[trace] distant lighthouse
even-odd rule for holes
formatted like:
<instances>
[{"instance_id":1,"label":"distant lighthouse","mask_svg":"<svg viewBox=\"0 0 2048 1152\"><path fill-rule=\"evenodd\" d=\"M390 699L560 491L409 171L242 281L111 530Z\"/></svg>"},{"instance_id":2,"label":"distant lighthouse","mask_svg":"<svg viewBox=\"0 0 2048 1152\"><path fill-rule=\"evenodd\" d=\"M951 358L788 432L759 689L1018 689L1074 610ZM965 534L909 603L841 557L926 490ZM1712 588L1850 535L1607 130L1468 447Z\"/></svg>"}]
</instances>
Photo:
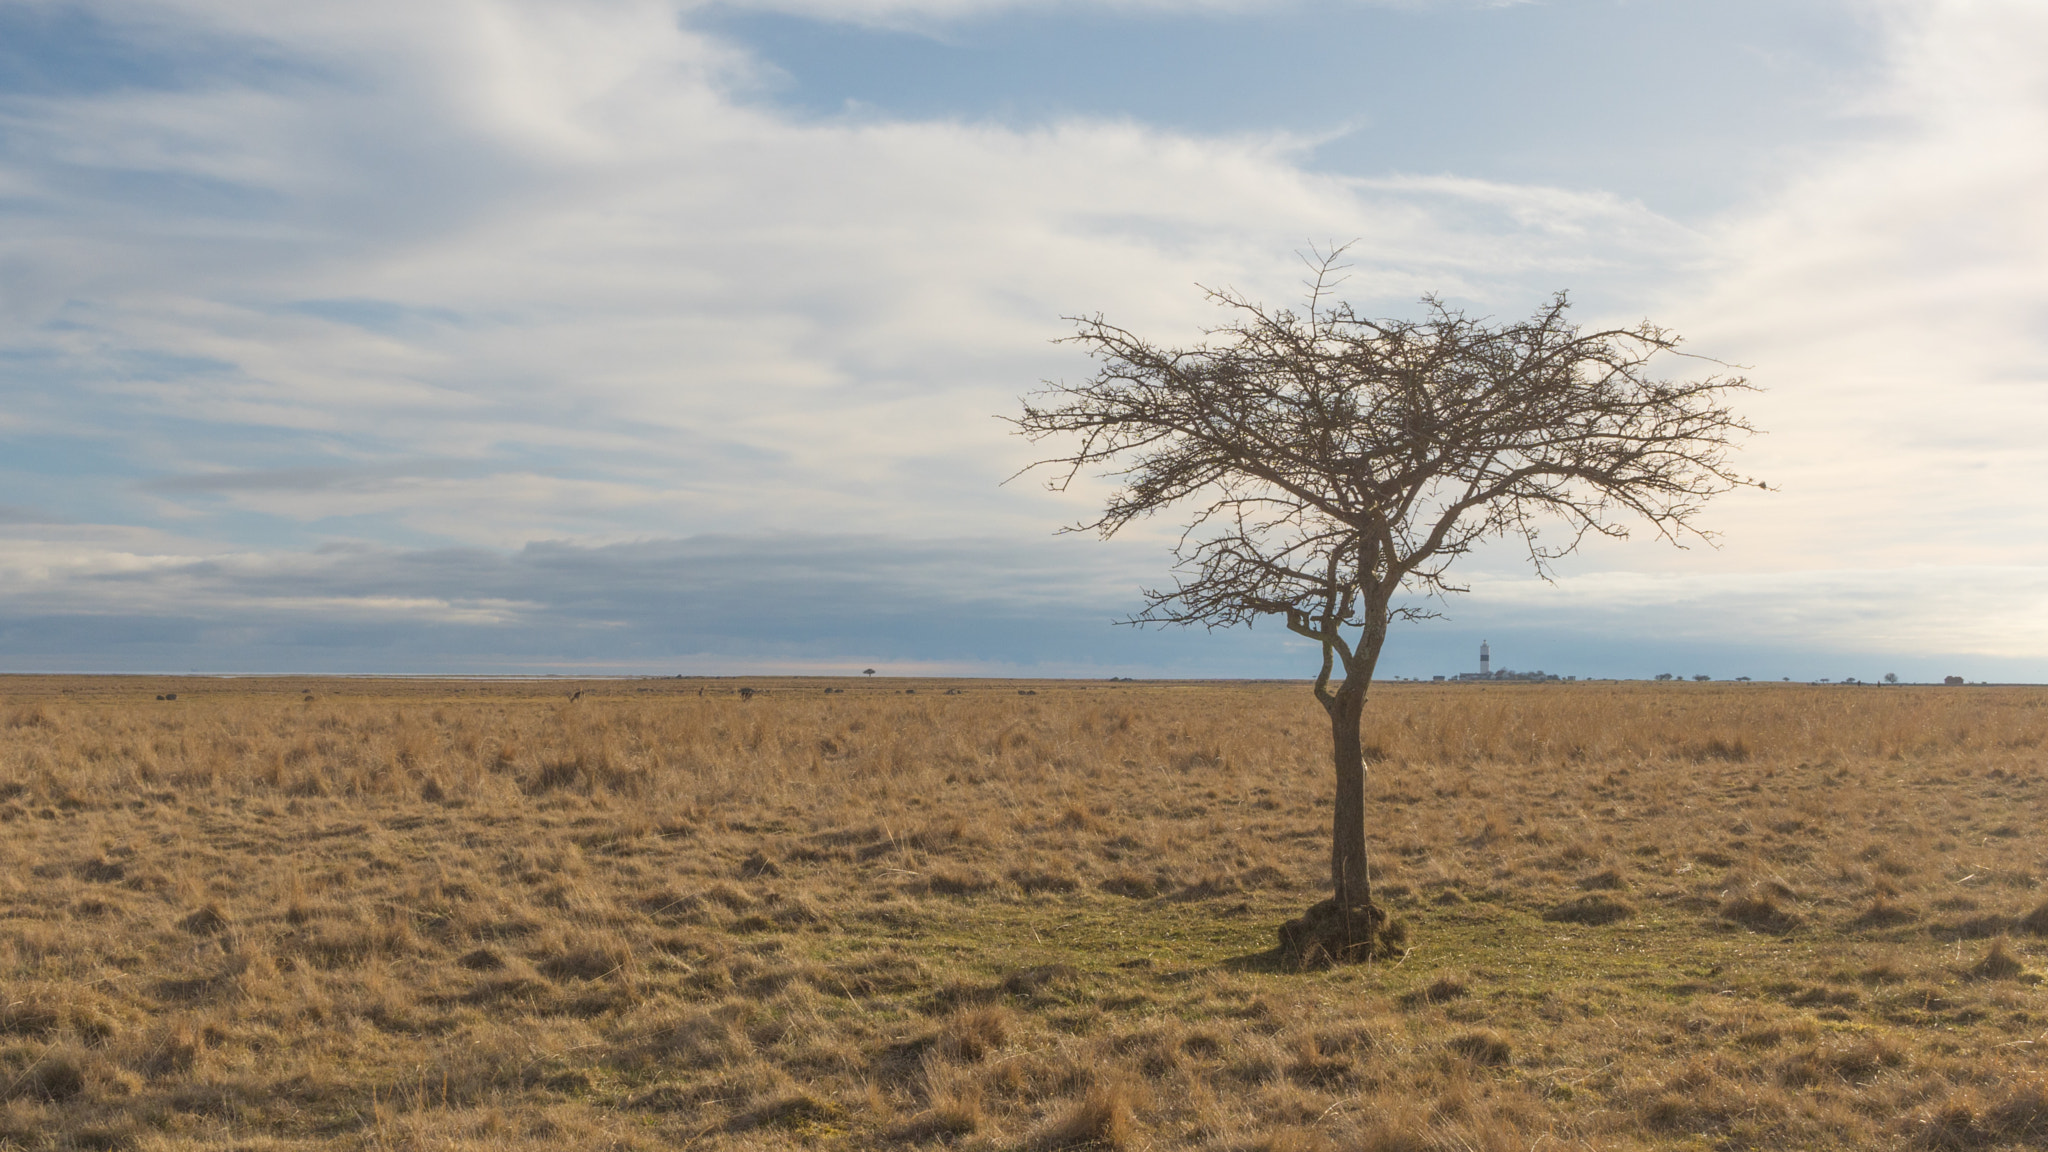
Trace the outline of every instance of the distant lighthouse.
<instances>
[{"instance_id":1,"label":"distant lighthouse","mask_svg":"<svg viewBox=\"0 0 2048 1152\"><path fill-rule=\"evenodd\" d=\"M1482 677L1490 674L1490 649L1486 642L1482 641L1479 657L1479 672Z\"/></svg>"}]
</instances>

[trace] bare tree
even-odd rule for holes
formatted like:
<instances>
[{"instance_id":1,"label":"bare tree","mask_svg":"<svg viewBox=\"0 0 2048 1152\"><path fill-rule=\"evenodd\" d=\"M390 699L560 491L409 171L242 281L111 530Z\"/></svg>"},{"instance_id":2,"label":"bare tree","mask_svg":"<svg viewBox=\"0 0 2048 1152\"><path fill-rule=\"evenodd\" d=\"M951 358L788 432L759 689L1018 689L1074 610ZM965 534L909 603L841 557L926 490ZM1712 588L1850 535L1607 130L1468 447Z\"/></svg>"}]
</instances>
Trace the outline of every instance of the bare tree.
<instances>
[{"instance_id":1,"label":"bare tree","mask_svg":"<svg viewBox=\"0 0 2048 1152\"><path fill-rule=\"evenodd\" d=\"M1367 319L1333 297L1339 252L1313 258L1306 311L1270 310L1228 290L1207 292L1228 318L1194 348L1159 347L1097 315L1068 318L1100 369L1083 384L1051 383L1025 399L1016 430L1035 441L1078 436L1078 445L1031 466L1052 468L1049 488L1061 491L1086 470L1119 482L1100 515L1064 529L1113 536L1132 522L1177 505L1187 509L1172 587L1145 590L1145 610L1127 622L1233 627L1270 614L1322 648L1314 692L1331 722L1336 782L1331 851L1332 897L1281 928L1282 949L1305 960L1361 958L1391 950L1403 930L1372 902L1366 844L1362 720L1369 685L1391 622L1435 615L1418 606L1460 589L1447 578L1450 564L1490 539L1510 539L1542 576L1590 535L1621 537L1638 521L1673 543L1706 536L1693 522L1710 496L1750 482L1729 470L1728 453L1750 426L1727 406L1728 394L1751 387L1739 376L1670 381L1651 374L1651 358L1676 350L1680 338L1651 324L1589 332L1570 324L1563 292L1525 321L1494 326L1426 297L1421 321Z\"/></svg>"}]
</instances>

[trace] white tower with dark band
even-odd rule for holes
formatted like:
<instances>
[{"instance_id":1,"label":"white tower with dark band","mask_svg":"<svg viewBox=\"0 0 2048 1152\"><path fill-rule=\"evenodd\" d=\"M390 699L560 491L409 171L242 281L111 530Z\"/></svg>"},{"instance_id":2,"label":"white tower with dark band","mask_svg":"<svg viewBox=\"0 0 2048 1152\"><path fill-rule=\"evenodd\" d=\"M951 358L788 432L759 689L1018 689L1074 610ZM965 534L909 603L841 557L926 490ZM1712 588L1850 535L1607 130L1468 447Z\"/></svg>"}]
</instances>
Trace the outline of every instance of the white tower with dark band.
<instances>
[{"instance_id":1,"label":"white tower with dark band","mask_svg":"<svg viewBox=\"0 0 2048 1152\"><path fill-rule=\"evenodd\" d=\"M1490 649L1486 642L1482 641L1479 657L1479 671L1481 676L1486 676L1490 674Z\"/></svg>"}]
</instances>

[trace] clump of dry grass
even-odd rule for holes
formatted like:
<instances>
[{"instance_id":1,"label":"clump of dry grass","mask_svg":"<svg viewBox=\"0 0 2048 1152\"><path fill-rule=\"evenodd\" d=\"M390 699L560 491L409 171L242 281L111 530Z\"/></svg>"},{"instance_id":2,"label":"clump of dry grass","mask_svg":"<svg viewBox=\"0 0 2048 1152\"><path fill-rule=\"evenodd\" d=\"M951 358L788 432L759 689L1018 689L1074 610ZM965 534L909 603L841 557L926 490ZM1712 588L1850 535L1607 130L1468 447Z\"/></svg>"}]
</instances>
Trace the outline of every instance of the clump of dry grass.
<instances>
[{"instance_id":1,"label":"clump of dry grass","mask_svg":"<svg viewBox=\"0 0 2048 1152\"><path fill-rule=\"evenodd\" d=\"M1886 894L1880 894L1870 905L1849 923L1850 928L1864 930L1875 930L1893 928L1919 921L1923 914L1914 907L1898 902Z\"/></svg>"},{"instance_id":2,"label":"clump of dry grass","mask_svg":"<svg viewBox=\"0 0 2048 1152\"><path fill-rule=\"evenodd\" d=\"M1447 974L1439 976L1421 988L1412 990L1404 996L1402 1002L1411 1006L1421 1004L1440 1004L1463 998L1470 994L1470 989L1466 981L1454 975Z\"/></svg>"},{"instance_id":3,"label":"clump of dry grass","mask_svg":"<svg viewBox=\"0 0 2048 1152\"><path fill-rule=\"evenodd\" d=\"M2018 919L2015 927L2034 936L2048 936L2048 902L2043 902Z\"/></svg>"},{"instance_id":4,"label":"clump of dry grass","mask_svg":"<svg viewBox=\"0 0 2048 1152\"><path fill-rule=\"evenodd\" d=\"M1594 893L1585 895L1546 910L1543 914L1544 920L1592 925L1605 925L1629 918L1636 913L1636 909L1626 902L1604 894Z\"/></svg>"},{"instance_id":5,"label":"clump of dry grass","mask_svg":"<svg viewBox=\"0 0 2048 1152\"><path fill-rule=\"evenodd\" d=\"M1799 927L1804 920L1790 905L1788 895L1782 888L1760 887L1728 897L1720 906L1719 913L1723 919L1755 931L1782 934Z\"/></svg>"},{"instance_id":6,"label":"clump of dry grass","mask_svg":"<svg viewBox=\"0 0 2048 1152\"><path fill-rule=\"evenodd\" d=\"M950 1086L934 1093L929 1106L906 1122L890 1130L892 1140L918 1142L933 1140L954 1140L975 1134L987 1124L979 1085L968 1083Z\"/></svg>"},{"instance_id":7,"label":"clump of dry grass","mask_svg":"<svg viewBox=\"0 0 2048 1152\"><path fill-rule=\"evenodd\" d=\"M1969 967L1969 974L1977 979L2008 980L2019 978L2025 971L2025 964L2013 954L2008 940L2003 937L1995 938L1983 957Z\"/></svg>"},{"instance_id":8,"label":"clump of dry grass","mask_svg":"<svg viewBox=\"0 0 2048 1152\"><path fill-rule=\"evenodd\" d=\"M1273 928L1327 892L1327 727L1299 686L955 685L911 695L858 683L645 681L517 684L14 678L0 693L0 1147L770 1147L948 1142L969 1147L1518 1148L1548 1142L1611 1146L2017 1145L2040 1138L2044 990L2026 972L2043 927L2041 840L2016 815L2040 803L2048 698L2038 692L1585 685L1379 689L1373 705L1375 883L1413 932L1403 953L1372 964L1307 973L1273 960Z\"/></svg>"},{"instance_id":9,"label":"clump of dry grass","mask_svg":"<svg viewBox=\"0 0 2048 1152\"><path fill-rule=\"evenodd\" d=\"M1084 1096L1038 1132L1032 1143L1036 1148L1048 1150L1069 1149L1100 1149L1117 1152L1134 1147L1139 1136L1135 1116L1135 1093L1127 1080L1113 1079L1091 1086Z\"/></svg>"},{"instance_id":10,"label":"clump of dry grass","mask_svg":"<svg viewBox=\"0 0 2048 1152\"><path fill-rule=\"evenodd\" d=\"M1446 1042L1446 1048L1480 1065L1505 1065L1511 1062L1512 1044L1498 1034L1489 1030L1463 1033Z\"/></svg>"}]
</instances>

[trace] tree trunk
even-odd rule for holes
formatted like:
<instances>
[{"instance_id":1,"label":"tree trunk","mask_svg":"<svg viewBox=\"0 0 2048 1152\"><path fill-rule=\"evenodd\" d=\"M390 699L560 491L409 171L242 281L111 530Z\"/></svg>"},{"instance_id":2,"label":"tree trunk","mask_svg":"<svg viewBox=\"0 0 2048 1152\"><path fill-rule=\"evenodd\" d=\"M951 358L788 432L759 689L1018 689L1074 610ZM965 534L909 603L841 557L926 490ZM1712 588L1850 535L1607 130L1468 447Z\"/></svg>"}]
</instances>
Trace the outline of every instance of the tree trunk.
<instances>
[{"instance_id":1,"label":"tree trunk","mask_svg":"<svg viewBox=\"0 0 2048 1152\"><path fill-rule=\"evenodd\" d=\"M1334 895L1280 928L1281 953L1300 964L1320 964L1362 960L1393 954L1405 937L1405 928L1372 902L1365 832L1365 769L1362 734L1362 720L1377 644L1347 664L1345 680L1326 705L1332 726L1336 787L1333 805L1331 870Z\"/></svg>"},{"instance_id":2,"label":"tree trunk","mask_svg":"<svg viewBox=\"0 0 2048 1152\"><path fill-rule=\"evenodd\" d=\"M1365 685L1348 676L1328 710L1332 725L1335 775L1331 864L1334 902L1339 909L1349 909L1372 904L1365 835L1365 769L1362 746L1362 717L1367 695Z\"/></svg>"}]
</instances>

